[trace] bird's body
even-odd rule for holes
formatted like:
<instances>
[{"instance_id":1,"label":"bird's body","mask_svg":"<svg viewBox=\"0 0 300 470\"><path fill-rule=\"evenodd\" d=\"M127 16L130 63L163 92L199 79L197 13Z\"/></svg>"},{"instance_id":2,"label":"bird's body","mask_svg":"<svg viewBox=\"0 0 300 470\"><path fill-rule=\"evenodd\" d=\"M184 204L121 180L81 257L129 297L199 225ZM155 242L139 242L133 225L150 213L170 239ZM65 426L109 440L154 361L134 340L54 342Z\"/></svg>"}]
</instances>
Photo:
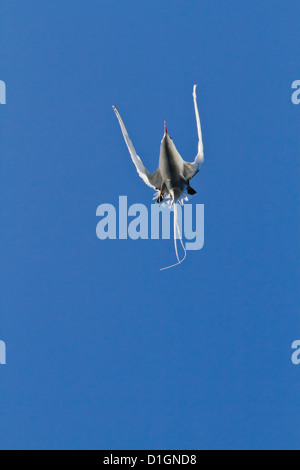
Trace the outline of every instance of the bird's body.
<instances>
[{"instance_id":1,"label":"bird's body","mask_svg":"<svg viewBox=\"0 0 300 470\"><path fill-rule=\"evenodd\" d=\"M131 157L139 175L147 185L158 191L156 195L158 203L165 201L170 205L174 204L174 212L176 215L176 202L182 203L186 200L188 195L192 195L196 193L194 189L190 187L190 181L199 170L200 166L204 160L201 126L200 121L196 98L196 85L194 85L193 92L193 96L198 134L198 153L193 163L185 162L180 155L167 131L166 122L165 125L165 131L160 148L159 167L154 173L150 173L144 166L139 156L137 155L121 117L115 105L113 108L119 121L120 126ZM176 229L175 225L176 217L174 219L174 237L176 238L175 233ZM178 260L179 260L176 245L175 246Z\"/></svg>"},{"instance_id":2,"label":"bird's body","mask_svg":"<svg viewBox=\"0 0 300 470\"><path fill-rule=\"evenodd\" d=\"M159 171L162 178L162 187L158 189L160 189L163 194L171 194L172 190L174 193L174 201L176 202L182 193L184 189L186 182L184 176L184 162L171 139L167 133L165 133L161 145L160 149L159 166Z\"/></svg>"},{"instance_id":3,"label":"bird's body","mask_svg":"<svg viewBox=\"0 0 300 470\"><path fill-rule=\"evenodd\" d=\"M176 203L183 195L196 193L197 192L190 187L188 176L191 170L188 163L185 162L177 150L170 136L166 132L161 143L159 162L159 170L162 180L161 188L159 188L162 196L166 194Z\"/></svg>"}]
</instances>

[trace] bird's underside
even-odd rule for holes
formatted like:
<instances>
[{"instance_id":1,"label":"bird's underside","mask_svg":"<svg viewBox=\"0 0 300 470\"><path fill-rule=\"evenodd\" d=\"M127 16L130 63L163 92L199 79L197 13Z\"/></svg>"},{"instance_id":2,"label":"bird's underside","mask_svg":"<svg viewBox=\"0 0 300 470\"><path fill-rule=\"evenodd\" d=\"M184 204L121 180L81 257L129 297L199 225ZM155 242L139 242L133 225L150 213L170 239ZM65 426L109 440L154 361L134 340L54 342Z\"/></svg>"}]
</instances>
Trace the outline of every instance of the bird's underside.
<instances>
[{"instance_id":1,"label":"bird's underside","mask_svg":"<svg viewBox=\"0 0 300 470\"><path fill-rule=\"evenodd\" d=\"M181 203L188 198L188 195L193 195L197 192L190 186L190 180L195 176L204 160L202 136L200 121L196 98L196 85L194 85L193 92L193 98L196 118L198 137L198 152L194 162L190 163L184 161L178 152L172 140L167 131L166 123L163 138L161 142L159 162L159 167L154 173L150 173L145 167L137 154L116 106L112 106L119 121L120 126L131 157L139 175L149 187L157 190L156 198L158 203L165 202L170 204L178 202Z\"/></svg>"}]
</instances>

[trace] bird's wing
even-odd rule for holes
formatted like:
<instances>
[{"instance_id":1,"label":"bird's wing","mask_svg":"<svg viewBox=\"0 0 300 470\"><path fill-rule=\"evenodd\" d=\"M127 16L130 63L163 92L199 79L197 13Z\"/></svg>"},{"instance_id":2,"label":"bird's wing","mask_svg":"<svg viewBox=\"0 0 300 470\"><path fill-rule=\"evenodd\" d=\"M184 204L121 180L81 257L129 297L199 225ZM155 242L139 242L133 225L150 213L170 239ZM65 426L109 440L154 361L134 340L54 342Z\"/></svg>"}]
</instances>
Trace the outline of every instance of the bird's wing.
<instances>
[{"instance_id":1,"label":"bird's wing","mask_svg":"<svg viewBox=\"0 0 300 470\"><path fill-rule=\"evenodd\" d=\"M201 126L196 96L196 85L194 85L193 90L193 99L197 126L198 140L198 152L193 163L184 163L184 175L187 180L189 180L199 171L200 167L204 160L204 156L202 136Z\"/></svg>"},{"instance_id":2,"label":"bird's wing","mask_svg":"<svg viewBox=\"0 0 300 470\"><path fill-rule=\"evenodd\" d=\"M151 187L153 187L158 190L162 189L163 181L159 168L152 174L148 174L148 178L151 184Z\"/></svg>"},{"instance_id":3,"label":"bird's wing","mask_svg":"<svg viewBox=\"0 0 300 470\"><path fill-rule=\"evenodd\" d=\"M123 121L116 106L112 106L118 119L124 139L128 148L130 154L133 162L139 175L148 186L155 189L160 189L160 186L156 186L160 183L161 178L160 175L159 170L152 174L146 169L142 162L140 158L137 154L129 136Z\"/></svg>"}]
</instances>

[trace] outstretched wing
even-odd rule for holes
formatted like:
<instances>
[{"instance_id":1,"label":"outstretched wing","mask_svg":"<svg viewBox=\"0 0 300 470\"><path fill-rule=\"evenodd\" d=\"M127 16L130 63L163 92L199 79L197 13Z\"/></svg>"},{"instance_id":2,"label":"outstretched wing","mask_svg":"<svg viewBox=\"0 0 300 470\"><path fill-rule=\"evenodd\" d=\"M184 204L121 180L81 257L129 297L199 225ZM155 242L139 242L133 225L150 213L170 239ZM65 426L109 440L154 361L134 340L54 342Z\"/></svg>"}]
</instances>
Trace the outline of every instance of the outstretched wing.
<instances>
[{"instance_id":1,"label":"outstretched wing","mask_svg":"<svg viewBox=\"0 0 300 470\"><path fill-rule=\"evenodd\" d=\"M162 179L158 169L153 175L146 169L142 162L140 158L137 154L129 136L123 121L118 110L116 106L112 106L118 119L122 132L125 141L127 146L133 162L139 175L148 186L155 189L161 189Z\"/></svg>"},{"instance_id":2,"label":"outstretched wing","mask_svg":"<svg viewBox=\"0 0 300 470\"><path fill-rule=\"evenodd\" d=\"M194 85L193 90L193 99L197 126L198 140L198 152L195 159L193 163L184 163L184 175L187 180L189 180L199 171L200 167L204 160L203 144L201 126L196 96L196 89L197 85Z\"/></svg>"}]
</instances>

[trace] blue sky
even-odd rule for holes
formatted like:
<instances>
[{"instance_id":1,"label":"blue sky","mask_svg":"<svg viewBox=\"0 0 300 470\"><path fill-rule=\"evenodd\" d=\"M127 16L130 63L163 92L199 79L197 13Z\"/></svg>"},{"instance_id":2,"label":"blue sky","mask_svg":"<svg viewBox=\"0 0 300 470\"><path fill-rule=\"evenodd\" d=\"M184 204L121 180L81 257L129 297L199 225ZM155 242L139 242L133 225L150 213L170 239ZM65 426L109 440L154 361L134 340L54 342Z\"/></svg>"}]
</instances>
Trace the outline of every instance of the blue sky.
<instances>
[{"instance_id":1,"label":"blue sky","mask_svg":"<svg viewBox=\"0 0 300 470\"><path fill-rule=\"evenodd\" d=\"M6 1L1 8L1 78L7 84L7 105L1 107L1 298L0 339L7 343L7 366L1 366L0 447L17 449L299 449L299 368L291 363L291 343L300 338L299 305L299 138L300 108L291 103L291 83L299 78L299 1L265 1L151 1L32 1ZM137 202L150 206L154 193L139 179L127 151L111 104L118 105L136 149L151 172L156 169L165 118L168 130L184 159L193 161L198 146L191 92L193 84L198 83L198 102L202 122L206 162L192 183L197 192L192 204L205 203L205 246L201 251L189 252L187 261L176 269L159 273L159 268L175 261L171 240L99 240L96 236L96 207L104 202L116 204L120 195L127 195L129 204Z\"/></svg>"}]
</instances>

